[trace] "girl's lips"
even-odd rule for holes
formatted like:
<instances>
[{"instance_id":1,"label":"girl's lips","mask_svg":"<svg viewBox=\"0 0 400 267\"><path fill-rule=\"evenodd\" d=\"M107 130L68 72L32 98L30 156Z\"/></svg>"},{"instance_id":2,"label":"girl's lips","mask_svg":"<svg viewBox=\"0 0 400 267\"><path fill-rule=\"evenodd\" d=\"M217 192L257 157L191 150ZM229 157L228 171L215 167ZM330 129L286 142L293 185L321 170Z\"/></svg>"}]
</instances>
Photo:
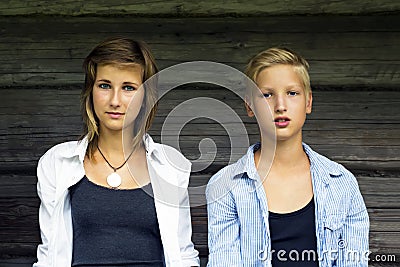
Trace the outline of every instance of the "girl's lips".
<instances>
[{"instance_id":1,"label":"girl's lips","mask_svg":"<svg viewBox=\"0 0 400 267\"><path fill-rule=\"evenodd\" d=\"M125 113L111 112L107 112L107 113L111 118L116 119L121 118L124 114Z\"/></svg>"}]
</instances>

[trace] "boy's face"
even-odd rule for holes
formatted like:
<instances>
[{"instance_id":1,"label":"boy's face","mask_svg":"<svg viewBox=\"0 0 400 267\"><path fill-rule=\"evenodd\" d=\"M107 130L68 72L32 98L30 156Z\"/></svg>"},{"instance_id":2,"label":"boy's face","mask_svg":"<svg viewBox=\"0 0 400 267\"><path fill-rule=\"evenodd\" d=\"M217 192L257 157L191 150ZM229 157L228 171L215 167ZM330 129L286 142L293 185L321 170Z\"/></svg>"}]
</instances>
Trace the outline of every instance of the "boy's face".
<instances>
[{"instance_id":1,"label":"boy's face","mask_svg":"<svg viewBox=\"0 0 400 267\"><path fill-rule=\"evenodd\" d=\"M272 119L275 127L277 141L283 141L295 139L302 139L301 131L306 118L306 114L311 113L312 107L312 95L310 91L307 96L299 74L295 70L295 66L279 64L267 68L261 71L257 77L256 83L263 94L253 94L253 107L246 106L249 117L256 115L259 126L262 133L268 133L272 129L263 129L271 126L271 122L268 121ZM272 113L273 118L264 112L261 112L266 103L267 103Z\"/></svg>"}]
</instances>

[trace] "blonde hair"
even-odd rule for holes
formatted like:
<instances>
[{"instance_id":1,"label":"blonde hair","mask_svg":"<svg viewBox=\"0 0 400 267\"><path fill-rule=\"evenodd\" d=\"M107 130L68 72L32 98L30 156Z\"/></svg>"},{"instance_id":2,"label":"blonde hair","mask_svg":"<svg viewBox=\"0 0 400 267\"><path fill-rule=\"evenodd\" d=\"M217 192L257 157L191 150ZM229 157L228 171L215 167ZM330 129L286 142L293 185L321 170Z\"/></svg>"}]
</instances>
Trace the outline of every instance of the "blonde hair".
<instances>
[{"instance_id":1,"label":"blonde hair","mask_svg":"<svg viewBox=\"0 0 400 267\"><path fill-rule=\"evenodd\" d=\"M299 75L302 81L305 91L307 97L308 99L308 95L311 91L310 79L308 71L309 69L309 65L307 61L301 56L293 51L286 48L280 48L274 47L263 51L259 53L252 58L247 65L245 70L245 74L252 80L256 83L256 80L260 72L266 68L276 65L280 64L289 65L293 66L295 70Z\"/></svg>"},{"instance_id":2,"label":"blonde hair","mask_svg":"<svg viewBox=\"0 0 400 267\"><path fill-rule=\"evenodd\" d=\"M92 91L96 78L97 66L109 64L125 68L138 65L142 67L143 71L142 81L144 82L158 72L153 55L148 47L144 42L131 40L126 38L112 38L104 41L96 46L85 59L83 65L85 76L85 80L84 87L81 92L81 110L83 119L85 126L83 133L80 140L87 136L88 140L88 147L86 154L91 158L96 150L99 133L98 125L99 121L94 111ZM156 111L157 105L157 92L155 79L151 79L152 83L148 84L144 87L145 91L144 102L138 116L135 120L133 147L140 145L143 136L150 127Z\"/></svg>"}]
</instances>

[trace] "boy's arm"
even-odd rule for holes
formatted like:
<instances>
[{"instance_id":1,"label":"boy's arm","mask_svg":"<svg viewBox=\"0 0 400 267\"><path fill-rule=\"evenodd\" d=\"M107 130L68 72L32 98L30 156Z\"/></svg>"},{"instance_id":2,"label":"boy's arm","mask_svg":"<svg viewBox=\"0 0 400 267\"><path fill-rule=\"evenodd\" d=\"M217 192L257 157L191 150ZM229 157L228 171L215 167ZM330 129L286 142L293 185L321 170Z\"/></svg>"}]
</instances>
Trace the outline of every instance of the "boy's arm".
<instances>
[{"instance_id":1,"label":"boy's arm","mask_svg":"<svg viewBox=\"0 0 400 267\"><path fill-rule=\"evenodd\" d=\"M240 251L240 223L237 214L234 199L229 191L223 194L218 194L219 191L214 189L212 185L208 185L206 193L207 200L208 222L208 235L209 259L207 267L224 267L228 266L233 267L239 267L243 266Z\"/></svg>"},{"instance_id":2,"label":"boy's arm","mask_svg":"<svg viewBox=\"0 0 400 267\"><path fill-rule=\"evenodd\" d=\"M344 224L343 229L342 236L345 255L343 261L344 259L345 266L352 267L361 267L368 266L369 246L369 219L366 207L360 192L357 185L357 189L354 193L349 213Z\"/></svg>"}]
</instances>

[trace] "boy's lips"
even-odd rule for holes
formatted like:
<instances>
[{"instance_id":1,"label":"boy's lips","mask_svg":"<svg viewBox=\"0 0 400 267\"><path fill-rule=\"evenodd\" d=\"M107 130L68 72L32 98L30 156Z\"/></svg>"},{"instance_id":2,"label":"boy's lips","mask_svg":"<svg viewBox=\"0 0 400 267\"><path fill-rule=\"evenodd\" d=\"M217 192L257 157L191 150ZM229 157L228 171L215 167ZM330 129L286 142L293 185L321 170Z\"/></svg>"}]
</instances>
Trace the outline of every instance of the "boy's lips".
<instances>
[{"instance_id":1,"label":"boy's lips","mask_svg":"<svg viewBox=\"0 0 400 267\"><path fill-rule=\"evenodd\" d=\"M290 122L290 119L289 118L284 116L279 116L281 117L276 117L274 120L275 125L278 127L282 128L288 126Z\"/></svg>"}]
</instances>

